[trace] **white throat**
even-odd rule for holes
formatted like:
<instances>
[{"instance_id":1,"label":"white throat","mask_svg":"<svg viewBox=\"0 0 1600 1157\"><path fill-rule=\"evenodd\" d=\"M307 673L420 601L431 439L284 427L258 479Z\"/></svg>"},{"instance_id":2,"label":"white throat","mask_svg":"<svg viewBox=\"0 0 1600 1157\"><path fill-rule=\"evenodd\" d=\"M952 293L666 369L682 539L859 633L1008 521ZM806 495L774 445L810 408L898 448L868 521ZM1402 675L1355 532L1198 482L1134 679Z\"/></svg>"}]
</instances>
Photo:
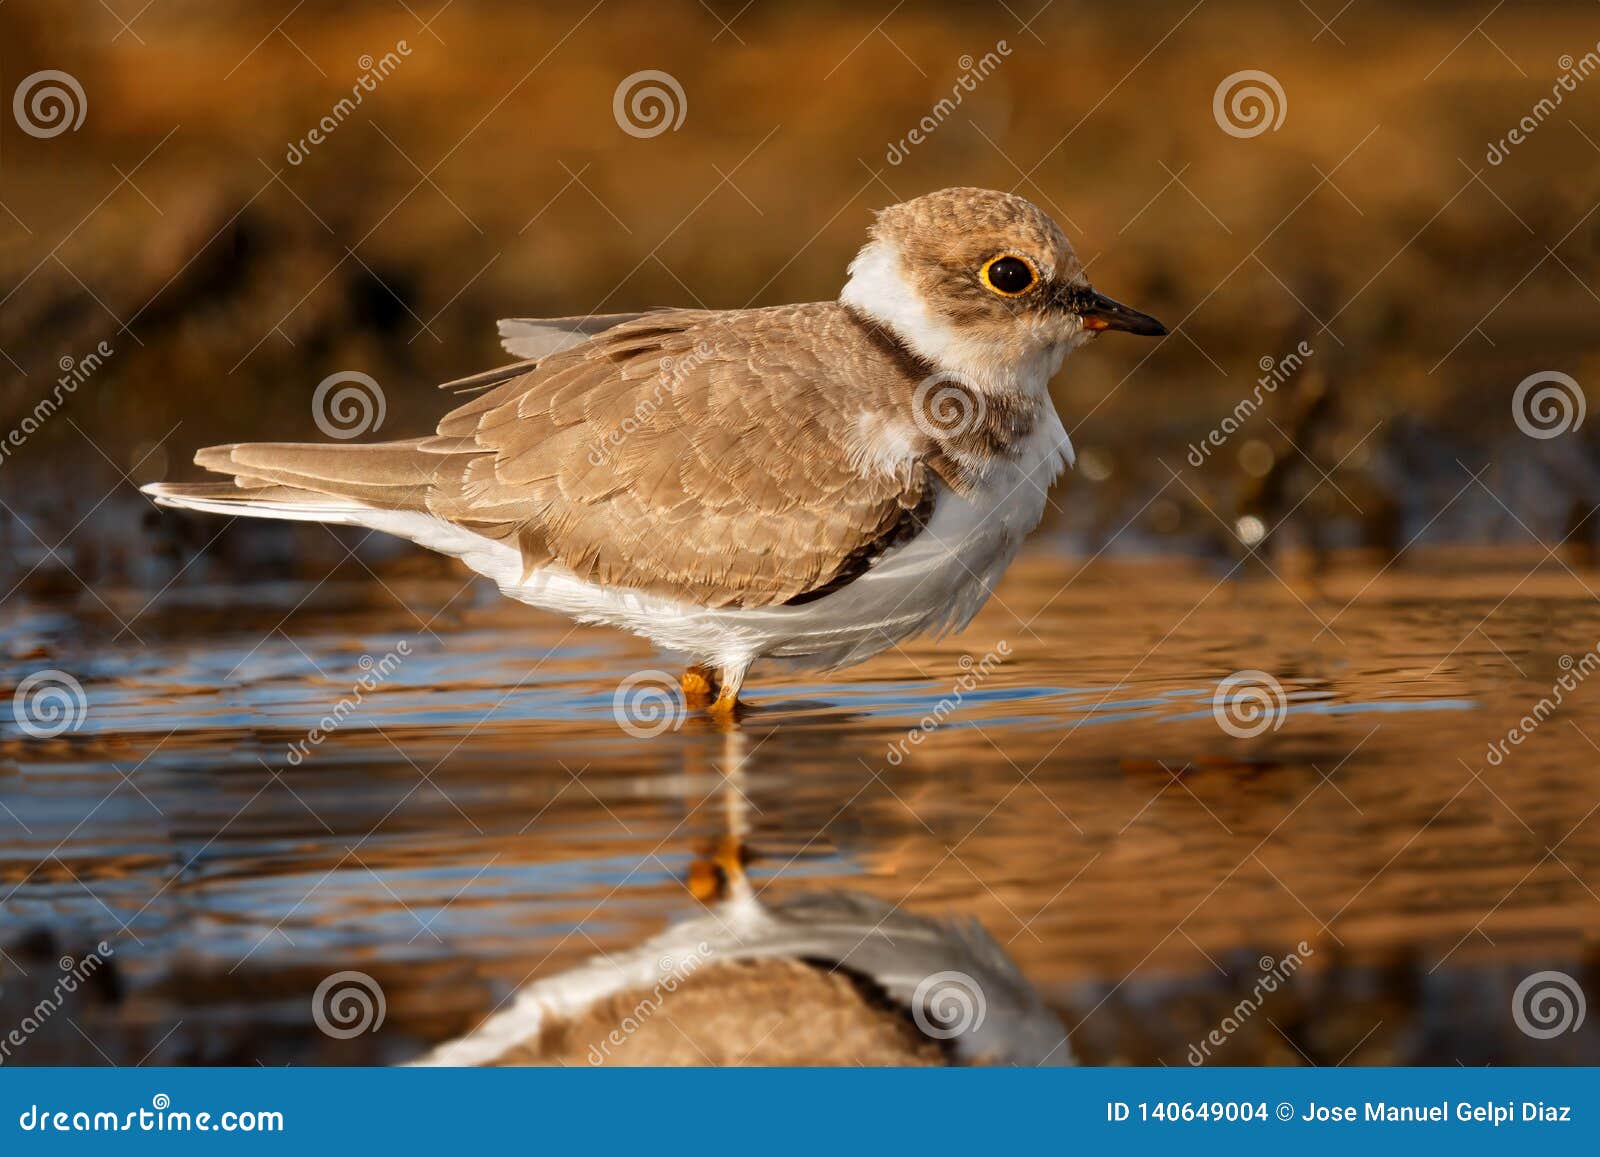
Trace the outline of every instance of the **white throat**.
<instances>
[{"instance_id":1,"label":"white throat","mask_svg":"<svg viewBox=\"0 0 1600 1157\"><path fill-rule=\"evenodd\" d=\"M865 245L853 260L839 300L891 329L915 354L944 372L957 375L979 388L1020 392L1048 400L1048 383L1077 342L1058 342L1030 348L1021 342L999 343L966 335L933 313L906 275L900 251L892 242L878 238Z\"/></svg>"}]
</instances>

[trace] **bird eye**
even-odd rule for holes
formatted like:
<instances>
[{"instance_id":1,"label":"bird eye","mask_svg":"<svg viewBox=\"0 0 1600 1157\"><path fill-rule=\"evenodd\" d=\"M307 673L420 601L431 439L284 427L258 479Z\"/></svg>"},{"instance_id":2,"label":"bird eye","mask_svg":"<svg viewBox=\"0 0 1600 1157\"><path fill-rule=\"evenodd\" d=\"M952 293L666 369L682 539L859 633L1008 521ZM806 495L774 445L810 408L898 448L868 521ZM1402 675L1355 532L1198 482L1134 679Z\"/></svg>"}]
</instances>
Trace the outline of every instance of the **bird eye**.
<instances>
[{"instance_id":1,"label":"bird eye","mask_svg":"<svg viewBox=\"0 0 1600 1157\"><path fill-rule=\"evenodd\" d=\"M1037 276L1033 266L1026 260L1010 253L990 259L980 270L980 279L991 289L1004 296L1013 297L1023 294L1035 284Z\"/></svg>"}]
</instances>

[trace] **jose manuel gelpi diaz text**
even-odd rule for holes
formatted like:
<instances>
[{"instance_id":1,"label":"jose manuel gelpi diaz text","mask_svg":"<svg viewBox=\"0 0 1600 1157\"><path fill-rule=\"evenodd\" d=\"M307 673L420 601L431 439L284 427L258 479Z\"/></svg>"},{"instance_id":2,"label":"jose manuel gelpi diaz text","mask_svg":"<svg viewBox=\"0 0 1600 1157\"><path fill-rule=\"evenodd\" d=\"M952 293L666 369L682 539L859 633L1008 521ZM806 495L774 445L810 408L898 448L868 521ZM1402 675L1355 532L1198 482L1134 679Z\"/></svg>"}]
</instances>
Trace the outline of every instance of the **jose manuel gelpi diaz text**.
<instances>
[{"instance_id":1,"label":"jose manuel gelpi diaz text","mask_svg":"<svg viewBox=\"0 0 1600 1157\"><path fill-rule=\"evenodd\" d=\"M1359 1120L1371 1122L1440 1122L1451 1121L1487 1123L1495 1126L1516 1122L1570 1122L1570 1107L1542 1102L1516 1101L1476 1104L1467 1102L1408 1105L1392 1105L1385 1102L1364 1102L1360 1111L1353 1105L1332 1106L1310 1103L1300 1119L1309 1122L1353 1122Z\"/></svg>"}]
</instances>

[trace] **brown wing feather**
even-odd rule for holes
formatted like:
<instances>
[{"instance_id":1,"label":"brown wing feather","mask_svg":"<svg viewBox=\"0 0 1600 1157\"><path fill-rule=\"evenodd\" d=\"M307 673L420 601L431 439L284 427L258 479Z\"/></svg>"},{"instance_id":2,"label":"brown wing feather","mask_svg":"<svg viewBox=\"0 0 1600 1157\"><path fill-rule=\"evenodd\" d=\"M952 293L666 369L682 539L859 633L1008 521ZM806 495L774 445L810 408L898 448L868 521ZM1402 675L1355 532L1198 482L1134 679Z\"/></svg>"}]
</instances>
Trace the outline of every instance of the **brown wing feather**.
<instances>
[{"instance_id":1,"label":"brown wing feather","mask_svg":"<svg viewBox=\"0 0 1600 1157\"><path fill-rule=\"evenodd\" d=\"M709 606L764 606L789 602L855 573L905 532L906 519L920 517L928 479L919 466L898 477L867 471L859 417L866 410L906 414L919 367L865 332L862 324L831 303L727 314L680 311L647 315L545 360L534 372L497 386L443 419L439 435L459 437L471 464L451 478L440 477L430 492L429 509L443 517L518 540L529 568L557 562L589 581L664 593Z\"/></svg>"},{"instance_id":2,"label":"brown wing feather","mask_svg":"<svg viewBox=\"0 0 1600 1157\"><path fill-rule=\"evenodd\" d=\"M458 383L477 392L438 423L436 436L374 445L242 444L203 449L198 464L235 476L241 500L255 487L314 492L383 509L425 511L517 546L527 570L558 563L588 581L664 594L707 606L771 606L818 597L859 576L883 550L905 539L930 514L935 448L910 418L914 384L929 371L878 332L833 303L736 312L660 311L618 324L574 348ZM915 450L904 469L890 474L872 442L888 428Z\"/></svg>"}]
</instances>

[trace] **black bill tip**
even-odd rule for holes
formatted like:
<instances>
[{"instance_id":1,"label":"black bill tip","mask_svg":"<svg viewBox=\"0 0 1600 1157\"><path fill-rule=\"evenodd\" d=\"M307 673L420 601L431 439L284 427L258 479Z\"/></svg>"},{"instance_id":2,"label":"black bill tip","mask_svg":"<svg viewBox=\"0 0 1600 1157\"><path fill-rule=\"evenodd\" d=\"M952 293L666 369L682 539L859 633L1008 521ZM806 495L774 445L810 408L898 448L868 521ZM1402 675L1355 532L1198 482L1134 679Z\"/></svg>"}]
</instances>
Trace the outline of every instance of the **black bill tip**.
<instances>
[{"instance_id":1,"label":"black bill tip","mask_svg":"<svg viewBox=\"0 0 1600 1157\"><path fill-rule=\"evenodd\" d=\"M1165 325L1152 316L1133 309L1094 291L1090 291L1076 299L1075 308L1085 330L1093 332L1112 330L1144 336L1166 336L1169 332Z\"/></svg>"}]
</instances>

